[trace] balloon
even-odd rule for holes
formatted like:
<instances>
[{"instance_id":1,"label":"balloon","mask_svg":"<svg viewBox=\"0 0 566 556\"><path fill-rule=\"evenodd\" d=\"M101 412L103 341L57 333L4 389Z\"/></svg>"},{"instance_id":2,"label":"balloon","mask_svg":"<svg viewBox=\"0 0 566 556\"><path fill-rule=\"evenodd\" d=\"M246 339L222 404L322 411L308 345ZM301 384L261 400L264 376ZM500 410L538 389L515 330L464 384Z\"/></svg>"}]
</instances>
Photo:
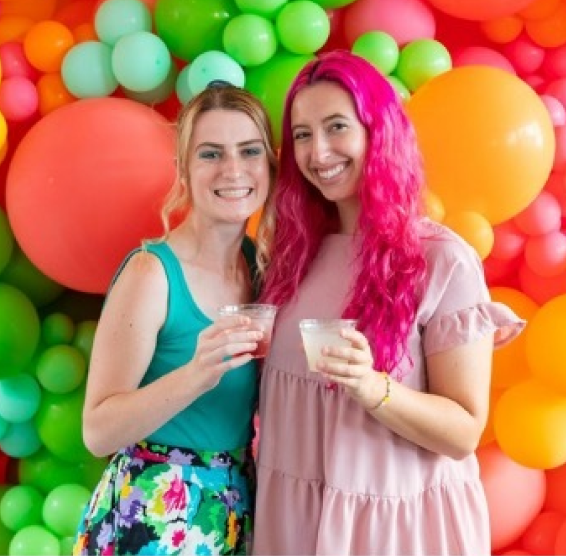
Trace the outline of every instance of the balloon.
<instances>
[{"instance_id":1,"label":"balloon","mask_svg":"<svg viewBox=\"0 0 566 556\"><path fill-rule=\"evenodd\" d=\"M494 234L494 244L489 255L503 261L509 261L523 254L526 238L516 225L513 220L508 220L498 225L493 228Z\"/></svg>"},{"instance_id":2,"label":"balloon","mask_svg":"<svg viewBox=\"0 0 566 556\"><path fill-rule=\"evenodd\" d=\"M76 332L73 340L72 345L80 351L87 362L90 360L91 353L94 335L96 330L97 321L91 320L86 320L79 323L76 328Z\"/></svg>"},{"instance_id":3,"label":"balloon","mask_svg":"<svg viewBox=\"0 0 566 556\"><path fill-rule=\"evenodd\" d=\"M537 45L543 48L549 48L560 47L566 43L566 5L560 5L552 14L551 16L540 19L527 20L525 23L525 31L529 38Z\"/></svg>"},{"instance_id":4,"label":"balloon","mask_svg":"<svg viewBox=\"0 0 566 556\"><path fill-rule=\"evenodd\" d=\"M510 15L484 21L480 23L480 28L485 36L492 42L498 44L506 44L517 38L521 33L524 27L524 24L522 19L516 15Z\"/></svg>"},{"instance_id":5,"label":"balloon","mask_svg":"<svg viewBox=\"0 0 566 556\"><path fill-rule=\"evenodd\" d=\"M14 247L14 238L5 213L1 208L0 211L0 275L9 263Z\"/></svg>"},{"instance_id":6,"label":"balloon","mask_svg":"<svg viewBox=\"0 0 566 556\"><path fill-rule=\"evenodd\" d=\"M68 315L61 313L52 313L44 318L41 325L41 338L43 345L48 347L60 344L70 344L75 334L75 326L72 320Z\"/></svg>"},{"instance_id":7,"label":"balloon","mask_svg":"<svg viewBox=\"0 0 566 556\"><path fill-rule=\"evenodd\" d=\"M562 275L566 270L566 234L558 230L538 236L534 236L527 239L525 246L525 261L528 266L540 276L551 278L555 276Z\"/></svg>"},{"instance_id":8,"label":"balloon","mask_svg":"<svg viewBox=\"0 0 566 556\"><path fill-rule=\"evenodd\" d=\"M42 72L59 72L64 57L67 52L74 44L74 38L72 32L63 24L57 21L50 20L46 20L37 23L29 30L25 36L23 44L26 56L31 65Z\"/></svg>"},{"instance_id":9,"label":"balloon","mask_svg":"<svg viewBox=\"0 0 566 556\"><path fill-rule=\"evenodd\" d=\"M353 3L356 0L312 0L321 6L326 9L333 9L340 8Z\"/></svg>"},{"instance_id":10,"label":"balloon","mask_svg":"<svg viewBox=\"0 0 566 556\"><path fill-rule=\"evenodd\" d=\"M10 15L16 15L28 17L33 20L38 21L48 19L51 17L55 10L56 0L43 0L39 2L36 0L2 0L2 17Z\"/></svg>"},{"instance_id":11,"label":"balloon","mask_svg":"<svg viewBox=\"0 0 566 556\"><path fill-rule=\"evenodd\" d=\"M36 379L25 373L20 374L6 378L0 379L0 417L11 423L20 423L30 420L35 414L39 406L41 395L41 390Z\"/></svg>"},{"instance_id":12,"label":"balloon","mask_svg":"<svg viewBox=\"0 0 566 556\"><path fill-rule=\"evenodd\" d=\"M23 77L36 82L39 73L29 62L26 57L22 43L11 41L0 45L0 61L3 78L16 77Z\"/></svg>"},{"instance_id":13,"label":"balloon","mask_svg":"<svg viewBox=\"0 0 566 556\"><path fill-rule=\"evenodd\" d=\"M85 507L90 498L91 493L87 488L79 484L68 483L57 486L47 495L43 504L42 513L44 521L51 531L61 537L74 535Z\"/></svg>"},{"instance_id":14,"label":"balloon","mask_svg":"<svg viewBox=\"0 0 566 556\"><path fill-rule=\"evenodd\" d=\"M225 52L242 66L256 66L267 62L275 53L278 43L273 24L270 20L255 14L241 14L231 19L223 30L223 44Z\"/></svg>"},{"instance_id":15,"label":"balloon","mask_svg":"<svg viewBox=\"0 0 566 556\"><path fill-rule=\"evenodd\" d=\"M562 525L558 531L556 536L554 550L554 554L558 555L562 554L566 554L566 520Z\"/></svg>"},{"instance_id":16,"label":"balloon","mask_svg":"<svg viewBox=\"0 0 566 556\"><path fill-rule=\"evenodd\" d=\"M144 3L139 0L104 0L99 6L96 11L94 21L95 30L100 40L110 46L114 46L120 38L130 34L142 31L151 32L152 28L152 18L150 10Z\"/></svg>"},{"instance_id":17,"label":"balloon","mask_svg":"<svg viewBox=\"0 0 566 556\"><path fill-rule=\"evenodd\" d=\"M547 111L537 94L520 79L502 70L485 66L465 66L450 70L434 78L414 93L407 103L407 110L414 123L423 154L428 187L442 198L447 213L462 211L473 211L483 215L492 224L498 224L518 213L534 200L544 185L551 171L554 155L554 131Z\"/></svg>"},{"instance_id":18,"label":"balloon","mask_svg":"<svg viewBox=\"0 0 566 556\"><path fill-rule=\"evenodd\" d=\"M373 64L382 74L387 75L391 73L397 65L399 58L399 48L394 38L389 34L382 31L369 31L359 36L354 42L351 49L353 53L358 55L364 58Z\"/></svg>"},{"instance_id":19,"label":"balloon","mask_svg":"<svg viewBox=\"0 0 566 556\"><path fill-rule=\"evenodd\" d=\"M491 0L429 0L430 4L439 10L456 18L467 19L477 21L489 20L505 16L511 15L522 9L532 2L532 0L499 0L495 1Z\"/></svg>"},{"instance_id":20,"label":"balloon","mask_svg":"<svg viewBox=\"0 0 566 556\"><path fill-rule=\"evenodd\" d=\"M491 48L480 46L468 46L457 51L453 57L453 66L457 67L469 65L486 65L498 68L509 72L515 76L516 72L512 63L502 54L496 50Z\"/></svg>"},{"instance_id":21,"label":"balloon","mask_svg":"<svg viewBox=\"0 0 566 556\"><path fill-rule=\"evenodd\" d=\"M38 435L33 422L31 421L11 423L7 431L0 440L0 450L12 458L25 458L37 452L41 447L41 440Z\"/></svg>"},{"instance_id":22,"label":"balloon","mask_svg":"<svg viewBox=\"0 0 566 556\"><path fill-rule=\"evenodd\" d=\"M566 343L564 339L564 330L566 330L566 295L560 295L550 300L541 307L534 316L526 333L526 353L528 362L534 376L554 388L561 394L566 396Z\"/></svg>"},{"instance_id":23,"label":"balloon","mask_svg":"<svg viewBox=\"0 0 566 556\"><path fill-rule=\"evenodd\" d=\"M539 194L523 211L514 216L513 221L519 230L521 230L524 234L534 236L543 235L553 231L561 230L561 211L559 203L553 195L543 189Z\"/></svg>"},{"instance_id":24,"label":"balloon","mask_svg":"<svg viewBox=\"0 0 566 556\"><path fill-rule=\"evenodd\" d=\"M194 96L203 90L213 81L217 80L226 81L238 87L243 87L245 80L245 73L241 66L227 54L221 51L208 51L201 54L189 65L187 76L189 89Z\"/></svg>"},{"instance_id":25,"label":"balloon","mask_svg":"<svg viewBox=\"0 0 566 556\"><path fill-rule=\"evenodd\" d=\"M277 15L275 25L280 42L288 51L297 54L311 54L317 51L324 45L330 34L330 22L327 14L319 5L309 0L296 0L285 5Z\"/></svg>"},{"instance_id":26,"label":"balloon","mask_svg":"<svg viewBox=\"0 0 566 556\"><path fill-rule=\"evenodd\" d=\"M492 373L492 388L507 388L530 377L530 373L526 357L526 333L524 332L511 342L494 351ZM508 306L521 318L527 321L526 328L538 310L538 305L523 292L513 288L505 287L491 287L490 292L493 301L502 303Z\"/></svg>"},{"instance_id":27,"label":"balloon","mask_svg":"<svg viewBox=\"0 0 566 556\"><path fill-rule=\"evenodd\" d=\"M492 550L498 550L509 545L518 539L531 521L541 510L545 496L546 482L544 471L525 467L509 458L496 444L492 443L481 447L476 452L480 467L480 475L487 499L490 517Z\"/></svg>"},{"instance_id":28,"label":"balloon","mask_svg":"<svg viewBox=\"0 0 566 556\"><path fill-rule=\"evenodd\" d=\"M258 15L270 19L274 19L278 12L289 0L234 0L241 12Z\"/></svg>"},{"instance_id":29,"label":"balloon","mask_svg":"<svg viewBox=\"0 0 566 556\"><path fill-rule=\"evenodd\" d=\"M558 532L563 523L566 523L566 516L559 512L543 511L536 516L526 529L521 538L521 545L531 554L553 554L555 542Z\"/></svg>"},{"instance_id":30,"label":"balloon","mask_svg":"<svg viewBox=\"0 0 566 556\"><path fill-rule=\"evenodd\" d=\"M555 468L546 470L547 489L545 498L544 509L551 511L556 511L561 513L566 516L566 464Z\"/></svg>"},{"instance_id":31,"label":"balloon","mask_svg":"<svg viewBox=\"0 0 566 556\"><path fill-rule=\"evenodd\" d=\"M190 61L206 51L222 49L222 33L226 24L230 19L238 14L238 9L232 0L160 0L156 3L154 16L157 33L163 40L173 55L184 61Z\"/></svg>"},{"instance_id":32,"label":"balloon","mask_svg":"<svg viewBox=\"0 0 566 556\"><path fill-rule=\"evenodd\" d=\"M60 284L79 291L94 293L104 293L121 261L144 237L152 237L161 233L159 207L174 178L174 134L169 122L148 107L127 99L101 98L76 101L45 116L31 129L18 146L11 163L6 190L8 215L16 240L30 259L41 271Z\"/></svg>"},{"instance_id":33,"label":"balloon","mask_svg":"<svg viewBox=\"0 0 566 556\"><path fill-rule=\"evenodd\" d=\"M445 216L444 223L469 243L477 252L481 260L485 259L489 254L492 248L494 241L494 235L492 227L485 217L476 212L467 211L450 213Z\"/></svg>"},{"instance_id":34,"label":"balloon","mask_svg":"<svg viewBox=\"0 0 566 556\"><path fill-rule=\"evenodd\" d=\"M0 518L4 525L13 531L17 531L22 528L31 525L41 523L42 516L41 511L44 499L40 492L32 486L26 485L15 485L8 489L4 494L0 500Z\"/></svg>"},{"instance_id":35,"label":"balloon","mask_svg":"<svg viewBox=\"0 0 566 556\"><path fill-rule=\"evenodd\" d=\"M77 99L67 90L60 73L45 74L39 78L36 84L39 100L39 111L41 116L48 114L54 110L72 102Z\"/></svg>"},{"instance_id":36,"label":"balloon","mask_svg":"<svg viewBox=\"0 0 566 556\"><path fill-rule=\"evenodd\" d=\"M37 111L39 101L38 94L35 84L27 78L18 76L4 79L0 84L0 111L9 122L20 122L32 117Z\"/></svg>"},{"instance_id":37,"label":"balloon","mask_svg":"<svg viewBox=\"0 0 566 556\"><path fill-rule=\"evenodd\" d=\"M56 556L60 554L60 543L56 536L49 532L45 527L38 525L31 525L20 530L15 534L10 543L9 548L9 556Z\"/></svg>"},{"instance_id":38,"label":"balloon","mask_svg":"<svg viewBox=\"0 0 566 556\"><path fill-rule=\"evenodd\" d=\"M49 347L40 355L36 365L36 372L38 381L46 391L58 394L63 394L71 392L79 386L85 380L87 368L86 362L81 352L75 347L62 344Z\"/></svg>"},{"instance_id":39,"label":"balloon","mask_svg":"<svg viewBox=\"0 0 566 556\"><path fill-rule=\"evenodd\" d=\"M494 429L497 442L503 451L516 462L531 468L548 469L566 463L566 396L559 395L534 377L507 389L496 404L494 416Z\"/></svg>"},{"instance_id":40,"label":"balloon","mask_svg":"<svg viewBox=\"0 0 566 556\"><path fill-rule=\"evenodd\" d=\"M131 99L154 107L154 105L166 101L171 95L173 93L178 76L178 71L174 63L171 63L169 71L164 81L153 88L146 91L134 91L123 88L125 96Z\"/></svg>"},{"instance_id":41,"label":"balloon","mask_svg":"<svg viewBox=\"0 0 566 556\"><path fill-rule=\"evenodd\" d=\"M39 341L40 333L40 324L37 312L29 299L19 290L9 285L0 283L0 378L16 373L25 368L32 358Z\"/></svg>"},{"instance_id":42,"label":"balloon","mask_svg":"<svg viewBox=\"0 0 566 556\"><path fill-rule=\"evenodd\" d=\"M529 265L524 262L518 267L518 273L520 288L536 302L541 306L556 297L566 293L566 272L555 276L545 277L533 271Z\"/></svg>"}]
</instances>

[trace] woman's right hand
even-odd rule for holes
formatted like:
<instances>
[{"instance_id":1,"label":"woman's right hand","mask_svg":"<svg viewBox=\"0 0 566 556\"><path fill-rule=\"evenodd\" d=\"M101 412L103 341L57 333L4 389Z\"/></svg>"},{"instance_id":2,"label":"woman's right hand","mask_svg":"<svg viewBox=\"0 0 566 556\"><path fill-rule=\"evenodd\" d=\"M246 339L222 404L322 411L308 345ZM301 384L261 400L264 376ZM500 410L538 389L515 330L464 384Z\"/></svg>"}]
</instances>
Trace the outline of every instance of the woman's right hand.
<instances>
[{"instance_id":1,"label":"woman's right hand","mask_svg":"<svg viewBox=\"0 0 566 556\"><path fill-rule=\"evenodd\" d=\"M200 376L204 390L208 390L214 388L226 372L241 366L253 359L252 353L257 347L257 342L262 339L263 335L262 331L251 327L251 318L244 316L230 316L220 318L199 334L194 357L186 366L186 370L193 377Z\"/></svg>"}]
</instances>

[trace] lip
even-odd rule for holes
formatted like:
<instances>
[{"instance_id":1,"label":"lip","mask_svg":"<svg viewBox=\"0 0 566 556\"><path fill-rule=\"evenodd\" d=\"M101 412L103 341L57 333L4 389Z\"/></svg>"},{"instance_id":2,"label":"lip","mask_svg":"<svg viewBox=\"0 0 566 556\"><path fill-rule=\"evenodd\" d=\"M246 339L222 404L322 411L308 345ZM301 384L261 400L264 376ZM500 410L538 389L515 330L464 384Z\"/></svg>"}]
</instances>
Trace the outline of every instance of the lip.
<instances>
[{"instance_id":1,"label":"lip","mask_svg":"<svg viewBox=\"0 0 566 556\"><path fill-rule=\"evenodd\" d=\"M218 188L214 190L214 195L219 198L223 200L232 201L237 201L249 198L252 194L254 190L250 187L240 187L236 188Z\"/></svg>"}]
</instances>

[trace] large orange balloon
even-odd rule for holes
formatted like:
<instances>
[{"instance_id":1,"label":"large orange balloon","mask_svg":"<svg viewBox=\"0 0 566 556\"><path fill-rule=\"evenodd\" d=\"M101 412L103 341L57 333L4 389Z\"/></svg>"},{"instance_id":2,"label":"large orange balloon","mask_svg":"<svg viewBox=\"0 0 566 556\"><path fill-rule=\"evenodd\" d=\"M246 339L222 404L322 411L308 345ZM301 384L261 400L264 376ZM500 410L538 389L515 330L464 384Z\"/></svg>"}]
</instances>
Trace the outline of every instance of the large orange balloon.
<instances>
[{"instance_id":1,"label":"large orange balloon","mask_svg":"<svg viewBox=\"0 0 566 556\"><path fill-rule=\"evenodd\" d=\"M111 98L81 99L45 115L23 138L15 151L8 174L6 187L7 211L15 238L31 262L48 277L69 288L89 293L104 293L122 258L144 238L161 233L159 210L161 202L174 178L174 136L171 123L147 106L127 99Z\"/></svg>"},{"instance_id":2,"label":"large orange balloon","mask_svg":"<svg viewBox=\"0 0 566 556\"><path fill-rule=\"evenodd\" d=\"M423 152L428 187L441 198L447 214L454 212L471 211L481 214L493 225L503 222L518 213L531 203L542 189L551 171L554 158L555 140L553 126L546 108L534 90L519 78L501 69L484 66L466 66L453 69L434 78L418 89L406 104L410 116L415 125L419 143Z\"/></svg>"},{"instance_id":3,"label":"large orange balloon","mask_svg":"<svg viewBox=\"0 0 566 556\"><path fill-rule=\"evenodd\" d=\"M477 21L488 20L513 14L526 6L532 2L532 0L428 0L428 2L439 10L449 15L462 19Z\"/></svg>"}]
</instances>

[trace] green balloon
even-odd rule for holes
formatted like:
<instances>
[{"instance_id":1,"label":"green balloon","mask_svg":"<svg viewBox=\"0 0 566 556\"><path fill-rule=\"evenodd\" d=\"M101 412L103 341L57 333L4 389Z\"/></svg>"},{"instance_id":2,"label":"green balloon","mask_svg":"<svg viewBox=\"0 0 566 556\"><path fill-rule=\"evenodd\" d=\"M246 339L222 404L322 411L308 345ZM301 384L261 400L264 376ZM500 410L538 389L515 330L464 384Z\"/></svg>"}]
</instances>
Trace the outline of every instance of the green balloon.
<instances>
[{"instance_id":1,"label":"green balloon","mask_svg":"<svg viewBox=\"0 0 566 556\"><path fill-rule=\"evenodd\" d=\"M76 44L70 48L64 56L61 68L61 76L64 83L69 92L78 98L94 98L110 96L118 87L118 82L112 70L112 47L99 41L86 41Z\"/></svg>"},{"instance_id":2,"label":"green balloon","mask_svg":"<svg viewBox=\"0 0 566 556\"><path fill-rule=\"evenodd\" d=\"M27 485L16 485L7 490L0 501L0 519L4 525L14 532L24 527L42 522L42 508L44 501L44 497L38 490L31 486Z\"/></svg>"},{"instance_id":3,"label":"green balloon","mask_svg":"<svg viewBox=\"0 0 566 556\"><path fill-rule=\"evenodd\" d=\"M12 232L8 220L4 211L0 207L0 274L8 264L11 257L15 245L13 233Z\"/></svg>"},{"instance_id":4,"label":"green balloon","mask_svg":"<svg viewBox=\"0 0 566 556\"><path fill-rule=\"evenodd\" d=\"M140 92L128 90L129 89L123 87L123 90L126 97L141 103L151 106L164 102L169 98L175 89L176 80L179 72L175 64L172 62L168 75L162 83L156 87L147 91Z\"/></svg>"},{"instance_id":5,"label":"green balloon","mask_svg":"<svg viewBox=\"0 0 566 556\"><path fill-rule=\"evenodd\" d=\"M14 374L25 368L31 361L40 339L40 323L38 314L34 306L27 296L18 289L6 284L0 283L0 378Z\"/></svg>"},{"instance_id":6,"label":"green balloon","mask_svg":"<svg viewBox=\"0 0 566 556\"><path fill-rule=\"evenodd\" d=\"M42 513L44 521L51 531L55 533L60 537L71 536L76 532L77 526L83 513L91 494L89 490L80 484L67 483L54 488L47 496L43 504Z\"/></svg>"},{"instance_id":7,"label":"green balloon","mask_svg":"<svg viewBox=\"0 0 566 556\"><path fill-rule=\"evenodd\" d=\"M262 101L270 117L276 142L280 145L281 135L281 126L285 97L292 82L303 67L315 57L311 55L297 55L282 51L277 53L266 63L253 68L249 68L246 72L246 88Z\"/></svg>"},{"instance_id":8,"label":"green balloon","mask_svg":"<svg viewBox=\"0 0 566 556\"><path fill-rule=\"evenodd\" d=\"M75 326L73 321L68 315L61 313L53 313L43 318L41 325L41 339L44 346L51 346L61 344L69 344L73 339L75 332Z\"/></svg>"},{"instance_id":9,"label":"green balloon","mask_svg":"<svg viewBox=\"0 0 566 556\"><path fill-rule=\"evenodd\" d=\"M223 41L224 51L243 67L261 65L270 59L276 52L278 43L274 27L269 19L255 14L241 14L228 22L223 33Z\"/></svg>"},{"instance_id":10,"label":"green balloon","mask_svg":"<svg viewBox=\"0 0 566 556\"><path fill-rule=\"evenodd\" d=\"M370 31L361 35L357 38L352 46L352 52L364 58L375 66L379 71L385 75L390 74L395 68L398 62L399 56L399 48L396 41L390 34L380 31Z\"/></svg>"},{"instance_id":11,"label":"green balloon","mask_svg":"<svg viewBox=\"0 0 566 556\"><path fill-rule=\"evenodd\" d=\"M140 31L151 31L152 27L152 17L148 6L139 0L104 0L99 6L95 15L94 24L97 35L100 41L112 46L123 36Z\"/></svg>"},{"instance_id":12,"label":"green balloon","mask_svg":"<svg viewBox=\"0 0 566 556\"><path fill-rule=\"evenodd\" d=\"M239 13L238 9L233 0L158 0L154 9L154 15L156 32L163 40L173 55L187 62L195 59L199 54L211 50L222 50L222 35L224 27L228 21Z\"/></svg>"},{"instance_id":13,"label":"green balloon","mask_svg":"<svg viewBox=\"0 0 566 556\"><path fill-rule=\"evenodd\" d=\"M398 63L394 73L404 84L411 92L415 92L418 88L434 77L452 69L452 62L450 53L442 43L433 39L417 39L405 45L401 50Z\"/></svg>"},{"instance_id":14,"label":"green balloon","mask_svg":"<svg viewBox=\"0 0 566 556\"><path fill-rule=\"evenodd\" d=\"M312 0L325 9L334 9L343 7L348 5L354 3L355 0Z\"/></svg>"},{"instance_id":15,"label":"green balloon","mask_svg":"<svg viewBox=\"0 0 566 556\"><path fill-rule=\"evenodd\" d=\"M290 52L297 54L312 54L321 48L328 39L330 32L330 23L328 15L322 7L310 0L296 0L284 6L278 14L276 18L275 24L280 43Z\"/></svg>"},{"instance_id":16,"label":"green balloon","mask_svg":"<svg viewBox=\"0 0 566 556\"><path fill-rule=\"evenodd\" d=\"M0 519L0 554L8 554L9 546L11 540L13 535L12 531L11 531L3 524Z\"/></svg>"},{"instance_id":17,"label":"green balloon","mask_svg":"<svg viewBox=\"0 0 566 556\"><path fill-rule=\"evenodd\" d=\"M0 441L2 438L8 430L9 427L9 423L4 419L0 416ZM1 555L1 551L0 553Z\"/></svg>"},{"instance_id":18,"label":"green balloon","mask_svg":"<svg viewBox=\"0 0 566 556\"><path fill-rule=\"evenodd\" d=\"M37 307L41 307L53 301L65 291L64 287L45 275L31 263L19 247L15 245L11 258L7 266L0 275L0 280L17 288L27 295L32 302Z\"/></svg>"},{"instance_id":19,"label":"green balloon","mask_svg":"<svg viewBox=\"0 0 566 556\"><path fill-rule=\"evenodd\" d=\"M68 393L76 389L85 380L87 364L84 357L80 350L75 347L63 344L49 347L42 352L37 362L36 371L37 378L42 387L49 392L60 394Z\"/></svg>"},{"instance_id":20,"label":"green balloon","mask_svg":"<svg viewBox=\"0 0 566 556\"><path fill-rule=\"evenodd\" d=\"M194 96L190 89L189 84L189 71L190 65L188 64L182 68L177 77L175 85L175 91L180 103L184 105L186 103Z\"/></svg>"},{"instance_id":21,"label":"green balloon","mask_svg":"<svg viewBox=\"0 0 566 556\"><path fill-rule=\"evenodd\" d=\"M8 552L10 556L58 556L60 553L60 544L58 538L44 527L39 525L31 525L20 530L14 535L10 543Z\"/></svg>"},{"instance_id":22,"label":"green balloon","mask_svg":"<svg viewBox=\"0 0 566 556\"><path fill-rule=\"evenodd\" d=\"M0 440L0 450L12 458L25 458L37 452L41 447L42 443L32 420L19 423L10 423L7 430Z\"/></svg>"},{"instance_id":23,"label":"green balloon","mask_svg":"<svg viewBox=\"0 0 566 556\"><path fill-rule=\"evenodd\" d=\"M206 88L211 81L218 80L226 81L238 87L243 87L245 82L245 74L243 69L236 61L223 51L208 51L199 55L189 66L187 75L189 88L192 94L196 95Z\"/></svg>"},{"instance_id":24,"label":"green balloon","mask_svg":"<svg viewBox=\"0 0 566 556\"><path fill-rule=\"evenodd\" d=\"M0 379L0 417L11 423L21 423L30 420L35 414L39 406L41 398L41 388L35 378L26 373L20 373L20 374L2 379Z\"/></svg>"},{"instance_id":25,"label":"green balloon","mask_svg":"<svg viewBox=\"0 0 566 556\"><path fill-rule=\"evenodd\" d=\"M73 550L76 540L75 535L71 536L63 537L59 539L60 545L60 554L64 556L73 556Z\"/></svg>"},{"instance_id":26,"label":"green balloon","mask_svg":"<svg viewBox=\"0 0 566 556\"><path fill-rule=\"evenodd\" d=\"M253 14L265 17L269 19L274 19L280 10L289 0L235 0L238 7L243 13Z\"/></svg>"},{"instance_id":27,"label":"green balloon","mask_svg":"<svg viewBox=\"0 0 566 556\"><path fill-rule=\"evenodd\" d=\"M78 349L82 354L87 364L90 360L93 342L98 322L94 320L86 320L79 323L76 328L76 332L73 340L72 345Z\"/></svg>"},{"instance_id":28,"label":"green balloon","mask_svg":"<svg viewBox=\"0 0 566 556\"><path fill-rule=\"evenodd\" d=\"M403 82L393 75L390 75L386 77L389 82L393 87L399 95L402 101L405 102L409 100L411 96L411 93L403 83Z\"/></svg>"}]
</instances>

